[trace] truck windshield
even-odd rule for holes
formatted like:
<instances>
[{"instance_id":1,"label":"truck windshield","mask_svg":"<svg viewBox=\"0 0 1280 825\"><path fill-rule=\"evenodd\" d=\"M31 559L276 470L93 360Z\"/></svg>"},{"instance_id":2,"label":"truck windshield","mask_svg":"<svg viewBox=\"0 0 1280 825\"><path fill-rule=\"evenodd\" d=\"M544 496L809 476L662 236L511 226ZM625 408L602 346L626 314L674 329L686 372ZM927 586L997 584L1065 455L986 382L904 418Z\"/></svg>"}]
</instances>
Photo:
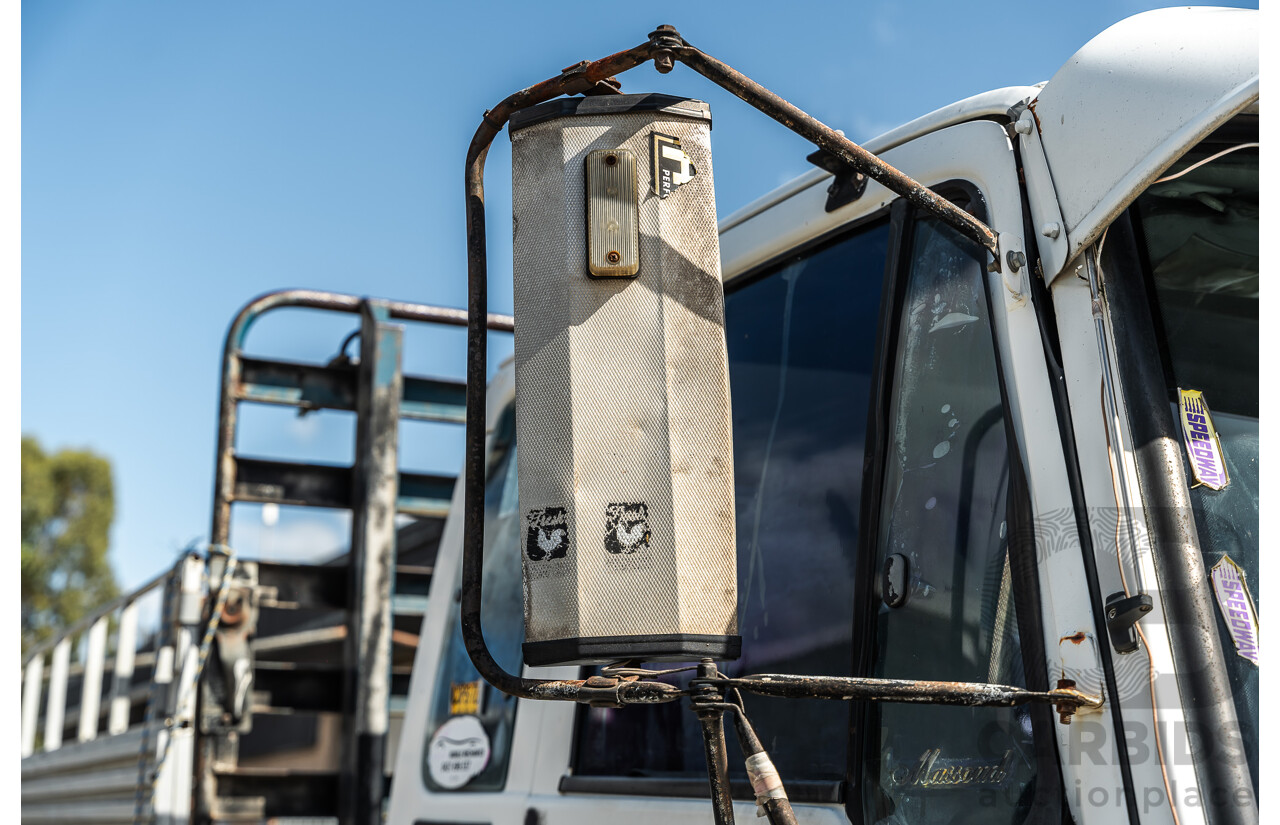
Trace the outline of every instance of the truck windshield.
<instances>
[{"instance_id":1,"label":"truck windshield","mask_svg":"<svg viewBox=\"0 0 1280 825\"><path fill-rule=\"evenodd\" d=\"M1259 309L1258 160L1256 118L1222 129L1185 156L1139 198L1136 205L1157 333L1163 351L1173 413L1177 415L1177 389L1201 391L1220 441L1229 482L1222 490L1198 483L1190 463L1186 467L1194 518L1206 569L1212 569L1219 612L1218 633L1224 652L1245 747L1256 788L1257 778L1259 684L1256 647L1249 646L1260 604L1258 572L1259 532ZM1239 599L1223 596L1220 580L1225 574ZM1252 619L1238 614L1250 612L1245 603L1253 599Z\"/></svg>"}]
</instances>

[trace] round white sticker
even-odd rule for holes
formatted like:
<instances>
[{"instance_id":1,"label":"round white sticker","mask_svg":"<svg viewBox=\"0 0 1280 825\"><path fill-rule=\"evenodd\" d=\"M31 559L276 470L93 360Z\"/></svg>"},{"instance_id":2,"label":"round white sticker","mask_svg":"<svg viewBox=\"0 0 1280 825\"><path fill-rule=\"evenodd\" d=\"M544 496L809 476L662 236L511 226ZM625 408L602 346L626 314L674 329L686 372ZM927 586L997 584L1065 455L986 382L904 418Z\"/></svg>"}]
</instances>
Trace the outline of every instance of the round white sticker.
<instances>
[{"instance_id":1,"label":"round white sticker","mask_svg":"<svg viewBox=\"0 0 1280 825\"><path fill-rule=\"evenodd\" d=\"M451 717L436 730L429 743L427 757L428 770L432 780L443 788L451 790L462 787L483 771L488 764L491 755L490 740L479 719L471 715Z\"/></svg>"}]
</instances>

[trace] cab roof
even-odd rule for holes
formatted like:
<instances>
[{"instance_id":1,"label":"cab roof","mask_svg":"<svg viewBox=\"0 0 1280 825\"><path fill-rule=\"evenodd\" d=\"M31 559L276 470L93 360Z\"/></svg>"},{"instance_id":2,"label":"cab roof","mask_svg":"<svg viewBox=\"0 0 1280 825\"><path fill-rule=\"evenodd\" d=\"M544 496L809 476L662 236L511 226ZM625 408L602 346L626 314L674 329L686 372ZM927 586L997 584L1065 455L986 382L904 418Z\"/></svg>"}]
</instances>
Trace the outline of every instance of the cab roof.
<instances>
[{"instance_id":1,"label":"cab roof","mask_svg":"<svg viewBox=\"0 0 1280 825\"><path fill-rule=\"evenodd\" d=\"M1256 107L1259 100L1258 36L1259 12L1251 9L1183 7L1141 13L1115 24L1086 44L1055 74L1031 103L1069 240L1068 260L1095 241L1104 229L1177 158L1233 116Z\"/></svg>"}]
</instances>

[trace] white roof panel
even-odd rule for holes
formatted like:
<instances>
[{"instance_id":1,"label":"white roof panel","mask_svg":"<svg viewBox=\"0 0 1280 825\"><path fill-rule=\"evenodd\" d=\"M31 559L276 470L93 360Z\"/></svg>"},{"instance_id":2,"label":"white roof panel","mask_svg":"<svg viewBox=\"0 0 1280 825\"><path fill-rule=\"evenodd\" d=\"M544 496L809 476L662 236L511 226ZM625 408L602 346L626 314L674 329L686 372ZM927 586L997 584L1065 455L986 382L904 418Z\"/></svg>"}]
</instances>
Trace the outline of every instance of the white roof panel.
<instances>
[{"instance_id":1,"label":"white roof panel","mask_svg":"<svg viewBox=\"0 0 1280 825\"><path fill-rule=\"evenodd\" d=\"M1112 26L1085 45L1049 81L1032 104L1069 239L1068 259L1096 240L1102 231L1143 189L1184 152L1232 116L1258 101L1258 11L1247 9L1184 7L1140 13Z\"/></svg>"}]
</instances>

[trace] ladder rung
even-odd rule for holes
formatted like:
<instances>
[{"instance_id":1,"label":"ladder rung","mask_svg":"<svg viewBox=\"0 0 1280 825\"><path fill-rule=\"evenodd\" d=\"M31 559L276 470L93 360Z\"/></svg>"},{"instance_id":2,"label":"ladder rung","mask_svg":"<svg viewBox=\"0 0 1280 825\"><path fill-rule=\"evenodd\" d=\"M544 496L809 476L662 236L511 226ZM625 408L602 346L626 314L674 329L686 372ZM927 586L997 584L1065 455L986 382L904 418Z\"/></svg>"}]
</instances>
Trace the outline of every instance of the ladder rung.
<instances>
[{"instance_id":1,"label":"ladder rung","mask_svg":"<svg viewBox=\"0 0 1280 825\"><path fill-rule=\"evenodd\" d=\"M241 501L349 509L352 504L352 467L275 461L236 456L234 460L236 468L233 501ZM449 476L401 472L399 480L399 492L396 505L397 512L423 517L447 515L452 496L455 479Z\"/></svg>"},{"instance_id":2,"label":"ladder rung","mask_svg":"<svg viewBox=\"0 0 1280 825\"><path fill-rule=\"evenodd\" d=\"M263 607L290 610L302 609L307 610L322 609L343 610L348 607L350 570L346 563L321 565L257 561L259 587L275 590L268 600L263 602ZM396 598L425 599L429 591L432 573L430 568L414 565L397 565L394 586ZM338 557L345 562L347 557Z\"/></svg>"},{"instance_id":3,"label":"ladder rung","mask_svg":"<svg viewBox=\"0 0 1280 825\"><path fill-rule=\"evenodd\" d=\"M330 366L242 357L240 358L241 378L235 389L235 398L240 401L318 409L355 410L357 403L357 367L351 364L341 364ZM407 419L456 423L465 423L465 382L404 375L400 415Z\"/></svg>"}]
</instances>

